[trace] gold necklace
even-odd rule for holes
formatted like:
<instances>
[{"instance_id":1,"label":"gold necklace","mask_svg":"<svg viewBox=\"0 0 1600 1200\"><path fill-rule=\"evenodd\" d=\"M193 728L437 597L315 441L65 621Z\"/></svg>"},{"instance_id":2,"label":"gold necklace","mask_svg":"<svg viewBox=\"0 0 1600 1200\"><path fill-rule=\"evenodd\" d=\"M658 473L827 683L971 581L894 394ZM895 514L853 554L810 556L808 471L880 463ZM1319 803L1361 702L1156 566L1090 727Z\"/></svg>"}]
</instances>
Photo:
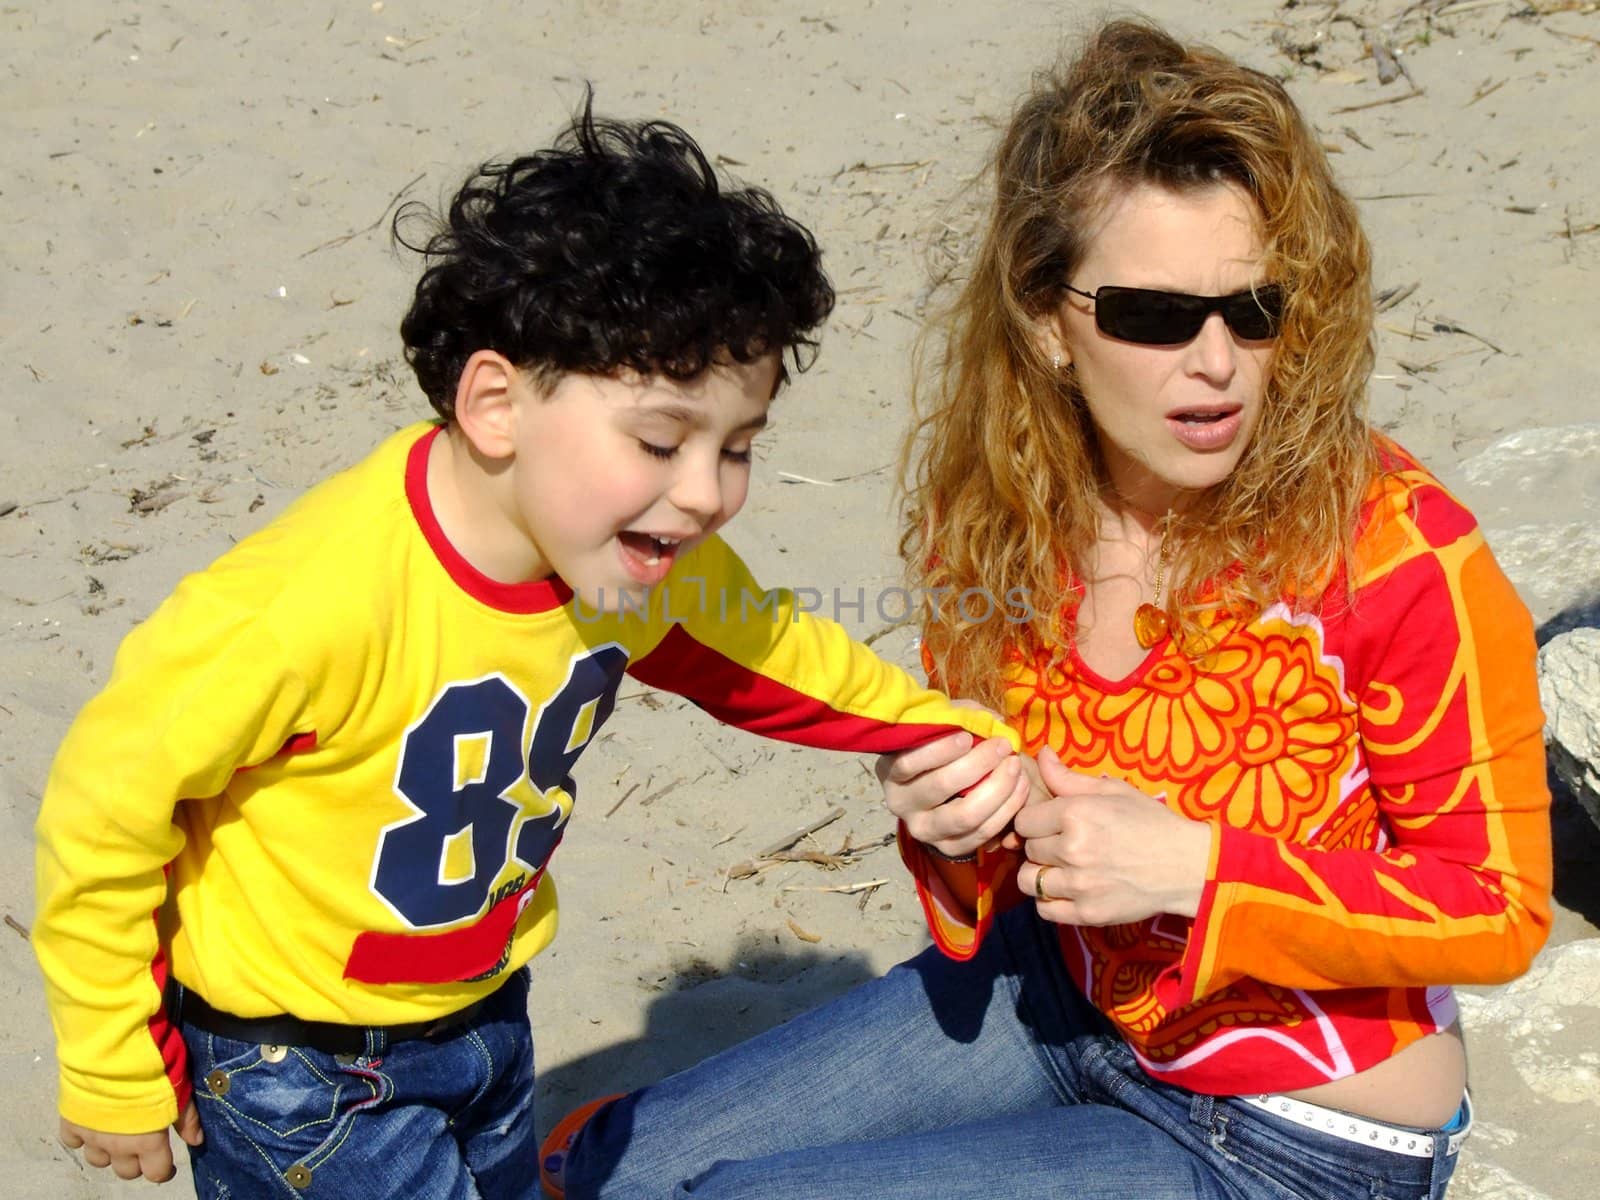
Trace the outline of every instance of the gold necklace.
<instances>
[{"instance_id":1,"label":"gold necklace","mask_svg":"<svg viewBox=\"0 0 1600 1200\"><path fill-rule=\"evenodd\" d=\"M1133 619L1133 630L1139 645L1146 650L1151 649L1167 636L1170 629L1170 617L1161 604L1164 576L1169 556L1169 538L1171 522L1170 513L1164 519L1155 575L1153 601L1141 603L1136 609Z\"/></svg>"}]
</instances>

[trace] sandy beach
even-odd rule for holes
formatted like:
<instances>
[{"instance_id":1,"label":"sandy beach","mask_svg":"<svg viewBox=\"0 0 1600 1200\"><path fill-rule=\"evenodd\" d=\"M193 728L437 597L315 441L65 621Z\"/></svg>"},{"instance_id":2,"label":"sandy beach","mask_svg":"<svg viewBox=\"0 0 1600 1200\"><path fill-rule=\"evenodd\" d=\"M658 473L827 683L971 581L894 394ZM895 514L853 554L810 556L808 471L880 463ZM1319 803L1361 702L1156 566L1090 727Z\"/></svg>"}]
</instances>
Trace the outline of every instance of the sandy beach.
<instances>
[{"instance_id":1,"label":"sandy beach","mask_svg":"<svg viewBox=\"0 0 1600 1200\"><path fill-rule=\"evenodd\" d=\"M0 1038L0 1193L57 1200L158 1193L83 1167L56 1143L54 1048L28 935L33 915L32 825L51 758L74 713L105 679L117 644L178 582L269 519L302 491L429 410L400 355L397 329L418 265L389 244L389 218L405 200L438 204L478 162L542 146L593 86L597 112L680 122L730 175L765 186L819 237L839 298L817 364L780 397L759 449L749 505L728 534L764 585L817 588L824 611L903 665L916 666L913 632L873 599L899 581L893 463L908 422L912 341L962 263L981 201L971 183L1026 77L1096 10L1076 3L879 0L598 0L183 4L63 0L0 8L6 64L0 118L5 237L0 250L0 717L0 999L13 1017ZM1460 491L1545 631L1600 620L1600 361L1589 348L1600 311L1600 3L1523 0L1146 2L1140 10L1283 79L1319 131L1374 240L1382 309L1372 417ZM790 748L719 727L681 700L626 683L614 718L578 767L578 813L553 868L563 896L561 936L533 965L542 1125L589 1095L648 1082L883 970L928 940L867 760ZM1451 1196L1578 1200L1600 1171L1600 954L1552 1012L1565 1040L1552 1044L1513 993L1481 992L1466 1003L1479 1121ZM1566 803L1557 811L1558 915L1550 949L1600 949L1600 835ZM159 1195L191 1196L186 1164ZM790 848L818 861L772 862Z\"/></svg>"}]
</instances>

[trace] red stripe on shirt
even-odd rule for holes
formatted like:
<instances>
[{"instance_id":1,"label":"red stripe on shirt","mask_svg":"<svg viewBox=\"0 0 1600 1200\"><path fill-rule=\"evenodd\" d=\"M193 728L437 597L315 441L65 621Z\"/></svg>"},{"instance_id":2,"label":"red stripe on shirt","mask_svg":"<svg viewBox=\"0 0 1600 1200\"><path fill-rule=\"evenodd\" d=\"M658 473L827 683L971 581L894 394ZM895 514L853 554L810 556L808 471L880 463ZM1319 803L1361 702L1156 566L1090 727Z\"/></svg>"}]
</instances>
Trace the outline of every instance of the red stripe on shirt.
<instances>
[{"instance_id":1,"label":"red stripe on shirt","mask_svg":"<svg viewBox=\"0 0 1600 1200\"><path fill-rule=\"evenodd\" d=\"M837 711L824 701L773 680L694 639L682 626L674 626L654 649L628 666L628 674L646 685L683 696L720 721L759 735L817 748L869 753L891 753L919 746L960 728L952 724L902 723Z\"/></svg>"},{"instance_id":2,"label":"red stripe on shirt","mask_svg":"<svg viewBox=\"0 0 1600 1200\"><path fill-rule=\"evenodd\" d=\"M525 887L501 900L471 925L440 933L401 933L366 931L356 937L345 967L344 978L371 984L427 983L431 984L455 982L476 978L494 969L502 959L518 919L542 877L542 870Z\"/></svg>"},{"instance_id":3,"label":"red stripe on shirt","mask_svg":"<svg viewBox=\"0 0 1600 1200\"><path fill-rule=\"evenodd\" d=\"M291 735L274 755L273 759L311 752L318 745L318 733L314 731ZM237 774L243 774L256 769L260 764L250 764L237 768Z\"/></svg>"},{"instance_id":4,"label":"red stripe on shirt","mask_svg":"<svg viewBox=\"0 0 1600 1200\"><path fill-rule=\"evenodd\" d=\"M152 978L163 1001L147 1023L150 1035L162 1059L165 1074L175 1093L178 1108L180 1115L191 1101L192 1093L187 1067L187 1052L179 1027L172 1022L165 1008L165 995L170 976L170 969L164 948L158 948L150 966ZM152 912L152 922L157 921L159 912Z\"/></svg>"}]
</instances>

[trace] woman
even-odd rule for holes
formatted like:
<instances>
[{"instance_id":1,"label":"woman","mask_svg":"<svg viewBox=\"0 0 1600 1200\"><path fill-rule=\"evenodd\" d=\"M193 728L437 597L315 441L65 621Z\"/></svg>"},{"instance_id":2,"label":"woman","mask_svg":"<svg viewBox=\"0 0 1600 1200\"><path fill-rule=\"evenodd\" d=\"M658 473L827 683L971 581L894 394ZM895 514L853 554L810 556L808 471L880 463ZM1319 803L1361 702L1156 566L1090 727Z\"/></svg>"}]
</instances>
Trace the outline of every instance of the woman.
<instances>
[{"instance_id":1,"label":"woman","mask_svg":"<svg viewBox=\"0 0 1600 1200\"><path fill-rule=\"evenodd\" d=\"M569 1196L848 1197L1442 1197L1471 1117L1451 983L1500 983L1524 971L1549 929L1550 837L1530 621L1468 515L1422 467L1365 423L1372 328L1368 244L1313 135L1277 82L1144 24L1114 21L1022 101L998 150L990 226L951 319L915 454L906 554L942 601L927 614L925 658L944 687L999 708L1037 754L1048 797L1026 805L1021 760L958 735L879 766L937 946L877 981L661 1084L569 1117L552 1142ZM958 604L966 587L1034 597L1032 625L970 620Z\"/></svg>"}]
</instances>

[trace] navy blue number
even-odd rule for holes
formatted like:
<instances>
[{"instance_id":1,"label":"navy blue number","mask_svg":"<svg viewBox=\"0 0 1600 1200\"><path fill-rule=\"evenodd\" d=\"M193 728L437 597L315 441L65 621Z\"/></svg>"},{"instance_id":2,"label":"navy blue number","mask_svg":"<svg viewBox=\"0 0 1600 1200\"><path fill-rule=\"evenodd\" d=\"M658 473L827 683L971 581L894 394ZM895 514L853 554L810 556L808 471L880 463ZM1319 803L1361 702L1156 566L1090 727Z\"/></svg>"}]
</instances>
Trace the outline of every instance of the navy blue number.
<instances>
[{"instance_id":1,"label":"navy blue number","mask_svg":"<svg viewBox=\"0 0 1600 1200\"><path fill-rule=\"evenodd\" d=\"M512 852L513 828L522 809L508 794L526 777L541 798L557 787L576 797L570 770L614 708L617 690L628 661L626 651L613 643L573 658L567 679L536 714L525 760L523 747L529 712L528 701L500 675L446 687L423 718L406 733L394 787L418 814L383 831L371 880L374 891L413 928L437 927L470 918L482 911ZM526 817L515 835L515 858L530 871L543 867L559 840L569 809L551 802L547 812ZM445 856L464 839L470 843L470 875L447 879ZM461 779L463 744L475 742L472 778Z\"/></svg>"},{"instance_id":2,"label":"navy blue number","mask_svg":"<svg viewBox=\"0 0 1600 1200\"><path fill-rule=\"evenodd\" d=\"M542 795L559 786L575 801L577 788L569 773L595 733L613 711L617 691L629 657L621 647L611 643L573 661L568 679L537 715L527 764L533 788ZM567 814L558 807L547 815L526 820L517 837L516 858L534 870L542 867L554 850Z\"/></svg>"},{"instance_id":3,"label":"navy blue number","mask_svg":"<svg viewBox=\"0 0 1600 1200\"><path fill-rule=\"evenodd\" d=\"M528 702L503 678L491 677L471 683L451 685L441 694L424 718L407 733L394 787L420 814L382 834L373 881L374 889L413 926L426 927L454 922L478 913L505 861L511 828L519 807L503 795L523 777L522 739L528 713ZM472 876L452 881L443 879L442 860L447 842L470 828ZM482 771L477 779L458 781L458 740L465 738L483 738Z\"/></svg>"}]
</instances>

